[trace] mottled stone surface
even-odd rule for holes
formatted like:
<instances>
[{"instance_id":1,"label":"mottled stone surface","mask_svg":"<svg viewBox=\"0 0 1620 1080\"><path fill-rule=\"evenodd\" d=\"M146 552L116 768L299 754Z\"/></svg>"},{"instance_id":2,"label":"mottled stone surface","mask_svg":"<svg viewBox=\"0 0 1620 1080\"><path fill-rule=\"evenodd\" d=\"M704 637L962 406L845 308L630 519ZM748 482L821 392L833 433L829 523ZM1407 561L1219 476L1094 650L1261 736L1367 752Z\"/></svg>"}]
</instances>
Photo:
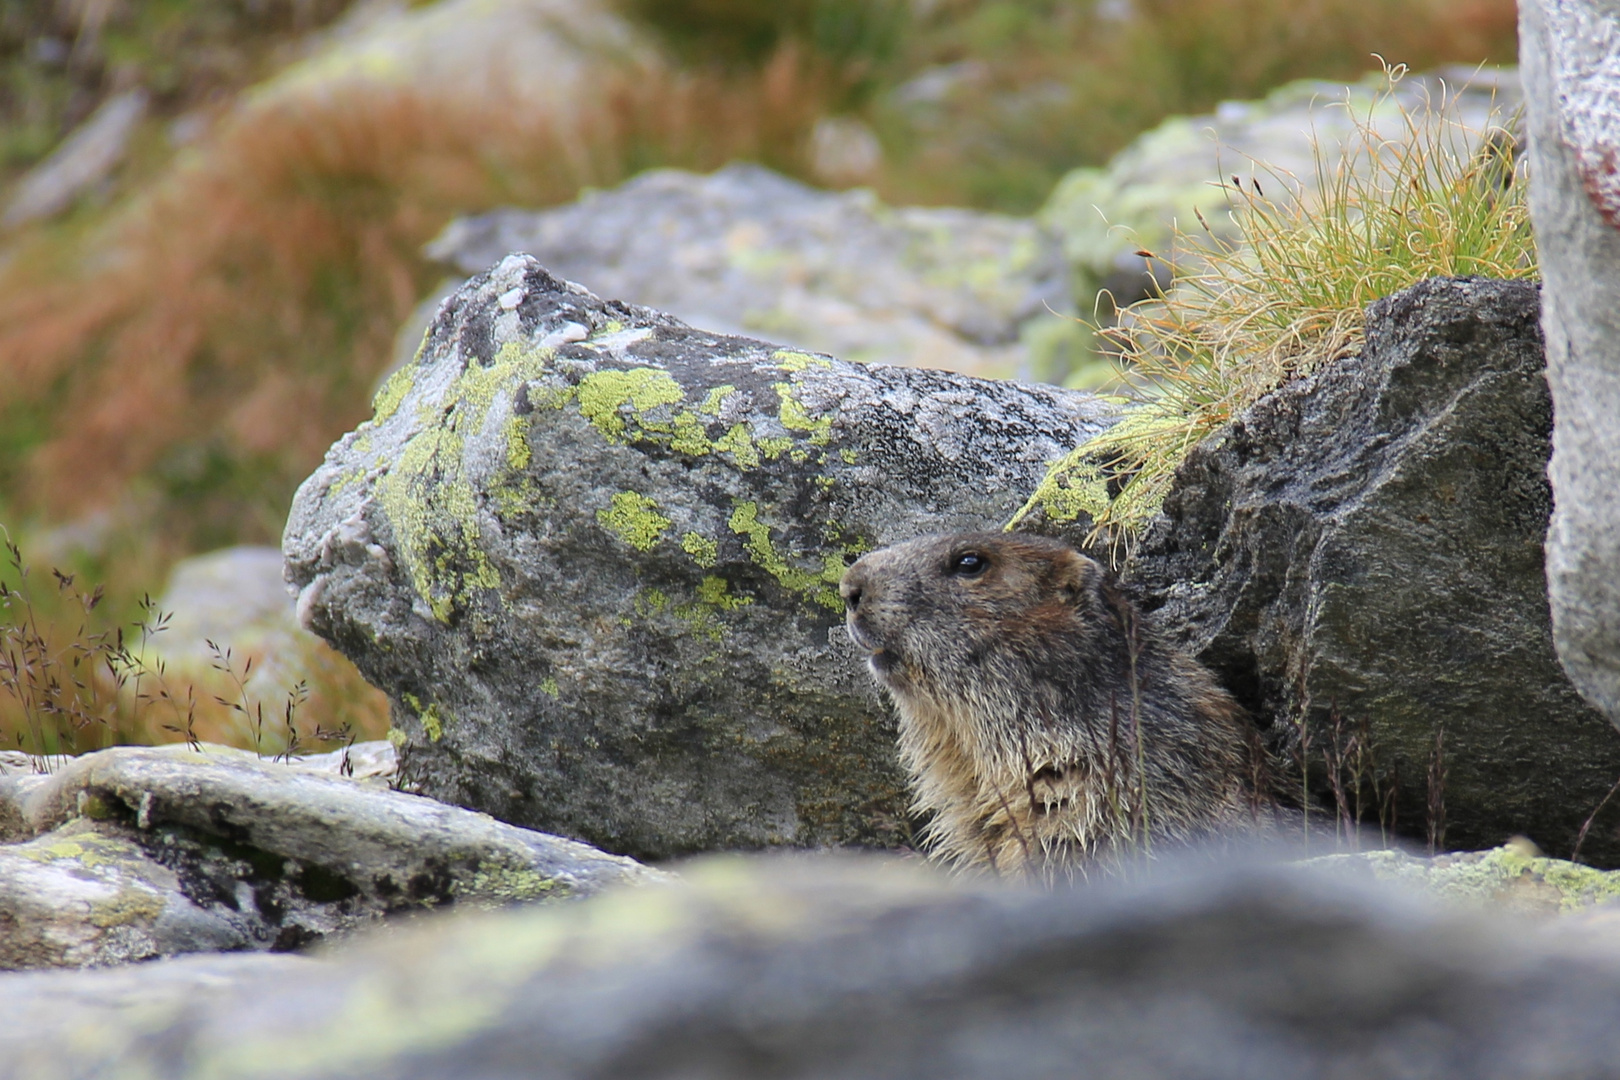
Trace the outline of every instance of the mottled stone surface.
<instances>
[{"instance_id":1,"label":"mottled stone surface","mask_svg":"<svg viewBox=\"0 0 1620 1080\"><path fill-rule=\"evenodd\" d=\"M1127 572L1146 606L1222 677L1299 764L1298 725L1306 717L1314 743L1311 788L1323 796L1322 747L1361 732L1369 821L1391 788L1399 830L1421 839L1429 820L1429 764L1437 729L1444 728L1446 842L1454 847L1488 847L1524 833L1552 855L1569 856L1583 824L1620 776L1620 734L1575 691L1554 655L1541 552L1551 501L1545 473L1552 414L1543 375L1537 287L1530 283L1440 279L1420 284L1370 307L1365 350L1268 396L1187 457L1167 503ZM1602 866L1620 865L1620 807L1612 802L1590 830L1581 854Z\"/></svg>"},{"instance_id":2,"label":"mottled stone surface","mask_svg":"<svg viewBox=\"0 0 1620 1080\"><path fill-rule=\"evenodd\" d=\"M679 1078L1048 1078L1264 1080L1328 1077L1496 1080L1614 1077L1620 1056L1620 956L1613 931L1596 925L1575 936L1529 920L1435 907L1387 883L1236 863L1114 886L1042 891L948 884L904 866L813 859L730 861L691 871L687 885L602 897L581 905L462 918L411 929L281 973L221 972L214 991L181 1000L165 988L202 972L168 965L151 971L158 991L142 1009L127 1008L127 991L97 972L85 979L0 978L0 1009L31 1022L0 1035L0 1076L44 1080L92 1075L110 1080L213 1078Z\"/></svg>"},{"instance_id":3,"label":"mottled stone surface","mask_svg":"<svg viewBox=\"0 0 1620 1080\"><path fill-rule=\"evenodd\" d=\"M738 163L706 176L675 169L651 170L612 190L590 193L565 206L542 210L505 209L455 221L425 250L465 275L481 272L510 252L530 253L558 277L581 283L597 294L657 308L712 332L758 335L790 347L834 354L848 360L905 364L985 376L1053 377L1052 360L1041 351L1070 326L1068 276L1055 235L1033 221L960 208L884 207L869 191L823 192L756 165Z\"/></svg>"},{"instance_id":4,"label":"mottled stone surface","mask_svg":"<svg viewBox=\"0 0 1620 1080\"><path fill-rule=\"evenodd\" d=\"M1558 655L1575 683L1614 722L1620 725L1620 7L1591 0L1527 0L1521 6L1521 49L1526 88L1531 167L1530 205L1543 281L1548 380L1554 400L1553 452L1550 471L1555 500L1547 547L1548 582Z\"/></svg>"},{"instance_id":5,"label":"mottled stone surface","mask_svg":"<svg viewBox=\"0 0 1620 1080\"><path fill-rule=\"evenodd\" d=\"M429 795L625 853L651 858L720 848L904 841L908 829L892 724L844 634L836 580L860 552L923 533L995 526L1010 517L1050 461L1109 422L1107 407L1084 395L908 368L857 365L689 327L664 314L598 298L552 277L533 259L515 255L469 282L437 315L419 355L378 394L375 418L338 442L297 495L283 543L304 622L343 651L395 701L403 780Z\"/></svg>"},{"instance_id":6,"label":"mottled stone surface","mask_svg":"<svg viewBox=\"0 0 1620 1080\"><path fill-rule=\"evenodd\" d=\"M297 948L387 916L459 903L483 906L590 895L611 884L660 881L665 875L568 840L515 828L478 814L321 772L319 764L292 768L223 747L116 748L47 764L56 771L35 777L10 776L0 793L14 843L0 845L0 968L99 966L200 951Z\"/></svg>"}]
</instances>

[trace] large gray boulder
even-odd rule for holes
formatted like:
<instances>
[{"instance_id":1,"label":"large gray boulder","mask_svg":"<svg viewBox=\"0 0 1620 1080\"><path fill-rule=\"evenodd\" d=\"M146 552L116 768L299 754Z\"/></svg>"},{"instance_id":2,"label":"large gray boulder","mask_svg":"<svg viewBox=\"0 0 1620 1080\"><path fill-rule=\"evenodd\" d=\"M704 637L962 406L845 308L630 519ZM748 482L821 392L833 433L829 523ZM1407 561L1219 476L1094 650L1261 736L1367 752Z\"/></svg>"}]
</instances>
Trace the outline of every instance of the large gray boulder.
<instances>
[{"instance_id":1,"label":"large gray boulder","mask_svg":"<svg viewBox=\"0 0 1620 1080\"><path fill-rule=\"evenodd\" d=\"M425 251L465 276L483 271L514 250L532 255L556 275L582 284L596 293L659 309L712 332L763 336L783 345L861 361L906 364L986 376L1036 378L1062 376L1049 352L1073 323L1056 315L1071 308L1067 275L1056 236L1031 220L956 208L886 207L869 191L823 192L756 165L737 163L706 176L673 168L649 171L612 190L588 193L572 204L545 210L504 209L452 222Z\"/></svg>"},{"instance_id":2,"label":"large gray boulder","mask_svg":"<svg viewBox=\"0 0 1620 1080\"><path fill-rule=\"evenodd\" d=\"M1547 541L1547 575L1558 654L1566 670L1586 697L1620 725L1620 172L1620 6L1597 0L1527 0L1521 6L1521 44L1533 178L1530 203L1543 281L1548 377L1555 405L1551 472L1555 509Z\"/></svg>"},{"instance_id":3,"label":"large gray boulder","mask_svg":"<svg viewBox=\"0 0 1620 1080\"><path fill-rule=\"evenodd\" d=\"M1219 674L1291 758L1286 782L1299 790L1301 756L1311 761L1309 787L1319 799L1330 794L1324 755L1349 754L1338 772L1353 802L1352 770L1362 771L1361 805L1369 825L1393 812L1398 830L1422 838L1442 814L1446 841L1451 847L1487 847L1524 832L1553 855L1570 856L1585 822L1620 775L1620 734L1574 690L1553 652L1541 549L1551 505L1544 469L1552 417L1542 367L1537 287L1529 282L1430 280L1371 306L1364 350L1270 395L1188 456L1163 510L1126 572L1148 609ZM1587 832L1581 855L1603 865L1620 865L1620 806L1613 801ZM1445 781L1430 784L1431 753L1443 728Z\"/></svg>"},{"instance_id":4,"label":"large gray boulder","mask_svg":"<svg viewBox=\"0 0 1620 1080\"><path fill-rule=\"evenodd\" d=\"M469 282L438 314L418 356L378 394L375 418L339 441L296 496L283 543L303 622L343 651L394 701L404 783L434 797L644 858L731 847L903 842L909 828L892 722L844 635L836 581L859 552L922 533L995 526L1010 516L1053 458L1109 423L1108 409L1085 395L909 368L863 366L691 328L658 312L606 300L552 277L532 258L514 255Z\"/></svg>"},{"instance_id":5,"label":"large gray boulder","mask_svg":"<svg viewBox=\"0 0 1620 1080\"><path fill-rule=\"evenodd\" d=\"M99 966L197 952L301 947L391 915L415 913L453 903L489 906L592 895L609 885L665 880L663 874L572 841L508 826L482 815L350 779L378 754L361 754L337 775L323 774L317 764L291 768L223 747L115 748L70 759L38 762L52 773L0 777L0 824L6 827L0 849L0 969Z\"/></svg>"},{"instance_id":6,"label":"large gray boulder","mask_svg":"<svg viewBox=\"0 0 1620 1080\"><path fill-rule=\"evenodd\" d=\"M0 1035L0 1076L22 1078L419 1078L819 1078L951 1080L981 1077L1278 1080L1308 1077L1595 1080L1620 1074L1620 954L1603 923L1551 926L1436 907L1391 887L1280 867L1230 866L1107 888L1036 891L1005 887L953 887L903 866L821 858L694 867L687 884L556 908L451 919L280 971L218 970L212 987L198 961L135 973L0 977L0 1009L13 1020ZM151 998L132 1002L129 986L141 975L156 986ZM173 991L189 983L209 991L187 998Z\"/></svg>"}]
</instances>

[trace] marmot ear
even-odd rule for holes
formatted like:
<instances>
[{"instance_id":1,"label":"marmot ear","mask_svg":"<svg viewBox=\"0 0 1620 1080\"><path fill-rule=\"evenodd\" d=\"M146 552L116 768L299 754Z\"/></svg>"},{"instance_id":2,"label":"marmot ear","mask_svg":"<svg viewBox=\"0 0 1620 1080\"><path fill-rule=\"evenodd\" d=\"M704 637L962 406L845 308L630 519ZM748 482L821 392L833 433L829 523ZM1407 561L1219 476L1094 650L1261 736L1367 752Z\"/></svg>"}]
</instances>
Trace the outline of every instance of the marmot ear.
<instances>
[{"instance_id":1,"label":"marmot ear","mask_svg":"<svg viewBox=\"0 0 1620 1080\"><path fill-rule=\"evenodd\" d=\"M1069 549L1059 554L1055 561L1052 584L1071 606L1078 607L1083 604L1088 593L1093 589L1099 568L1092 560Z\"/></svg>"}]
</instances>

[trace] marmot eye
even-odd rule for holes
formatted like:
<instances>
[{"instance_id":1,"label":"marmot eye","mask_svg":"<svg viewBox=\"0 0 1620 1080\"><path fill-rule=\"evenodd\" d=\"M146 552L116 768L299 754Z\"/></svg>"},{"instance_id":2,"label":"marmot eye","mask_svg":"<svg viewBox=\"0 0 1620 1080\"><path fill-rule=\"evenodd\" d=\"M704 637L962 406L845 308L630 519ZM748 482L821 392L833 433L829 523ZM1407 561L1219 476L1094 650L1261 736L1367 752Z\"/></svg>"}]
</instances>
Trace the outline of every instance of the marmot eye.
<instances>
[{"instance_id":1,"label":"marmot eye","mask_svg":"<svg viewBox=\"0 0 1620 1080\"><path fill-rule=\"evenodd\" d=\"M958 576L971 577L980 575L989 567L989 559L976 552L962 552L953 556L950 561L949 568L951 573Z\"/></svg>"}]
</instances>

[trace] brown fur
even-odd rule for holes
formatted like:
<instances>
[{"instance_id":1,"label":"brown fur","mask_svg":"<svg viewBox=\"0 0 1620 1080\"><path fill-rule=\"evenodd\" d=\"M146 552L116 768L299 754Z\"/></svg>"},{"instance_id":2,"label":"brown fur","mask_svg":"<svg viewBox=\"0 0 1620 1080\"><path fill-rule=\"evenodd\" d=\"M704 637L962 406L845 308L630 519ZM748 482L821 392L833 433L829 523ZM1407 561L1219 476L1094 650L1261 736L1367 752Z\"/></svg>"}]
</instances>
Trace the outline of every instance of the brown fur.
<instances>
[{"instance_id":1,"label":"brown fur","mask_svg":"<svg viewBox=\"0 0 1620 1080\"><path fill-rule=\"evenodd\" d=\"M1239 707L1204 668L1154 635L1100 565L1059 542L1031 536L982 533L923 538L868 554L848 569L841 584L850 635L870 656L871 671L900 707L900 757L911 778L917 810L933 814L928 838L936 855L961 868L1050 877L1082 871L1097 860L1255 823L1267 805L1263 752ZM978 573L965 573L958 562L966 554L985 560Z\"/></svg>"}]
</instances>

